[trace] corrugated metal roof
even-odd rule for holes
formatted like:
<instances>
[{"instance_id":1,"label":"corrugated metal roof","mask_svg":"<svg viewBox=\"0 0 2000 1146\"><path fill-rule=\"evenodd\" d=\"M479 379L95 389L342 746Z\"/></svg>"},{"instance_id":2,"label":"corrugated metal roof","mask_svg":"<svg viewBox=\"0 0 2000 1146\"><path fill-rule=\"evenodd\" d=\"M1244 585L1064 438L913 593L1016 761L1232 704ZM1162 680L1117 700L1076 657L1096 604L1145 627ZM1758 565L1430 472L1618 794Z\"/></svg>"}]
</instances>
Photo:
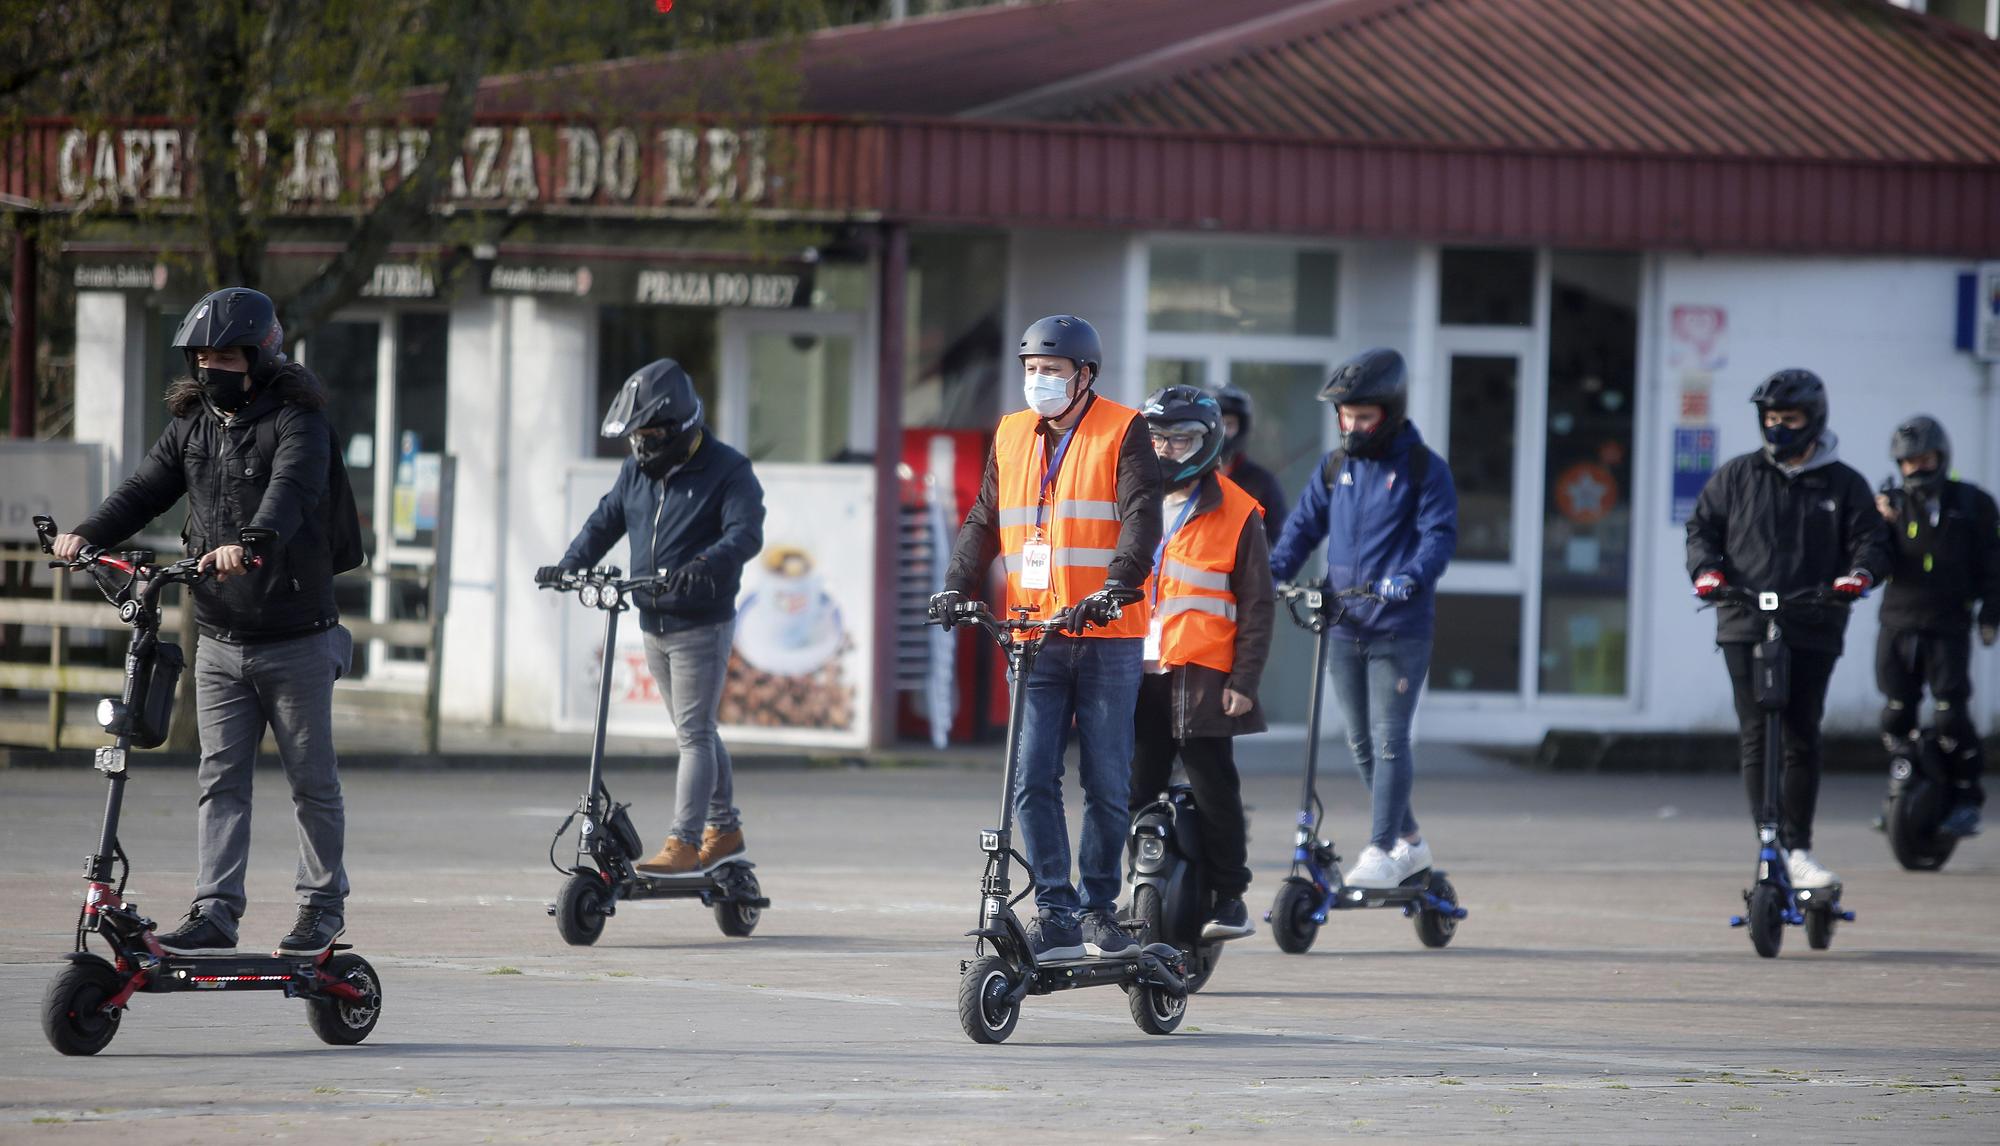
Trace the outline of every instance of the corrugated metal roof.
<instances>
[{"instance_id":1,"label":"corrugated metal roof","mask_svg":"<svg viewBox=\"0 0 2000 1146\"><path fill-rule=\"evenodd\" d=\"M1986 164L2000 162L2000 44L1876 0L1335 0L1298 6L1287 19L1264 23L1254 36L1211 42L1135 68L1008 101L1007 113L1024 118L1241 135L1564 151Z\"/></svg>"}]
</instances>

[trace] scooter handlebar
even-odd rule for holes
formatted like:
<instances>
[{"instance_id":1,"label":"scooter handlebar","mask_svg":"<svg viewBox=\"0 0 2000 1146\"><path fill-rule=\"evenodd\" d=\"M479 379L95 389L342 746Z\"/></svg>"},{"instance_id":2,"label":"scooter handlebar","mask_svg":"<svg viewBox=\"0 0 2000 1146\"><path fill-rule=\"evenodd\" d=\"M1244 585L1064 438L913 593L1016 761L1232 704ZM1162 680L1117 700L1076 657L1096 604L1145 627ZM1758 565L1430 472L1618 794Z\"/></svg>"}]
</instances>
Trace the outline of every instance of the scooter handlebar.
<instances>
[{"instance_id":1,"label":"scooter handlebar","mask_svg":"<svg viewBox=\"0 0 2000 1146\"><path fill-rule=\"evenodd\" d=\"M1791 607L1851 607L1855 598L1827 587L1815 586L1786 591L1753 590L1727 584L1718 587L1702 600L1701 608L1710 608L1723 604L1739 605L1761 613L1782 612Z\"/></svg>"},{"instance_id":2,"label":"scooter handlebar","mask_svg":"<svg viewBox=\"0 0 2000 1146\"><path fill-rule=\"evenodd\" d=\"M1337 591L1328 591L1320 587L1286 582L1276 584L1275 593L1278 599L1283 601L1295 624L1316 633L1324 631L1343 620L1354 602L1386 603L1386 599L1367 586L1359 586Z\"/></svg>"}]
</instances>

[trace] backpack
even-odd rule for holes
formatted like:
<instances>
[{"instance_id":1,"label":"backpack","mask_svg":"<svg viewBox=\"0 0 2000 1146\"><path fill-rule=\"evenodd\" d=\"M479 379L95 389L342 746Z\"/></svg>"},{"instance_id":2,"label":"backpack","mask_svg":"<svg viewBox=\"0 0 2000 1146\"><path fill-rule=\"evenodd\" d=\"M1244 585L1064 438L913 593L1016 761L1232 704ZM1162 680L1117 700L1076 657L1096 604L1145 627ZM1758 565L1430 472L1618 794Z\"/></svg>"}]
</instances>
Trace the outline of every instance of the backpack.
<instances>
[{"instance_id":1,"label":"backpack","mask_svg":"<svg viewBox=\"0 0 2000 1146\"><path fill-rule=\"evenodd\" d=\"M340 447L330 422L328 422L329 466L327 489L320 503L320 511L330 549L332 573L337 575L365 564L364 536L359 519L358 508ZM258 419L255 425L257 449L268 473L274 463L277 450L277 419L275 415Z\"/></svg>"},{"instance_id":2,"label":"backpack","mask_svg":"<svg viewBox=\"0 0 2000 1146\"><path fill-rule=\"evenodd\" d=\"M1410 450L1409 481L1415 494L1410 500L1410 524L1414 526L1433 453L1423 442L1415 442ZM1320 473L1320 479L1329 492L1333 489L1338 474L1348 456L1344 448L1331 452L1324 461Z\"/></svg>"}]
</instances>

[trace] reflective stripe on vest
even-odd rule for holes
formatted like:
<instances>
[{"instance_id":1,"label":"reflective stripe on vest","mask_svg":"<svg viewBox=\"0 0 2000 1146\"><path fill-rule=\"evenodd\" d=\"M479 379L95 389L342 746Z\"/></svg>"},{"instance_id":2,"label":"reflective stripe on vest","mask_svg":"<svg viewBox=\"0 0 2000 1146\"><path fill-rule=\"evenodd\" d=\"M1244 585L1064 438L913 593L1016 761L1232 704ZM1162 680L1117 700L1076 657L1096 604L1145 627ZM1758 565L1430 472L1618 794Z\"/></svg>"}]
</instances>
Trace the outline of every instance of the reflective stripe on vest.
<instances>
[{"instance_id":1,"label":"reflective stripe on vest","mask_svg":"<svg viewBox=\"0 0 2000 1146\"><path fill-rule=\"evenodd\" d=\"M1237 603L1229 582L1244 527L1263 512L1255 499L1223 475L1214 475L1221 497L1219 505L1193 516L1169 541L1158 572L1158 614L1162 621L1160 663L1170 666L1197 664L1226 673L1233 669L1236 633Z\"/></svg>"},{"instance_id":2,"label":"reflective stripe on vest","mask_svg":"<svg viewBox=\"0 0 2000 1146\"><path fill-rule=\"evenodd\" d=\"M1033 411L1020 411L1003 418L996 433L994 451L997 473L997 519L1007 580L1007 609L1027 605L1036 617L1048 618L1104 587L1109 565L1116 552L1122 523L1118 508L1118 460L1123 441L1138 412L1099 396L1093 398L1071 435L1069 447L1042 503L1047 454L1037 427L1041 420ZM1042 540L1052 547L1050 588L1030 591L1020 584L1024 547L1035 535L1039 504ZM1144 602L1126 607L1119 621L1087 630L1085 636L1142 638L1150 624L1150 609Z\"/></svg>"}]
</instances>

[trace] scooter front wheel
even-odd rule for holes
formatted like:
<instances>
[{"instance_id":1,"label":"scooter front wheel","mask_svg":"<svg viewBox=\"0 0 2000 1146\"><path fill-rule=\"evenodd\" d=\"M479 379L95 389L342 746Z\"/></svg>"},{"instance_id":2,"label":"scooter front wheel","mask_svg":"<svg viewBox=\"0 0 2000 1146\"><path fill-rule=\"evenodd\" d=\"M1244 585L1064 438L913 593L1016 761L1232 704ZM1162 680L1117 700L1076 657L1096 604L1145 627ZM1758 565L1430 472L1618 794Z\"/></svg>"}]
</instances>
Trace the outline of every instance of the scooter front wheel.
<instances>
[{"instance_id":1,"label":"scooter front wheel","mask_svg":"<svg viewBox=\"0 0 2000 1146\"><path fill-rule=\"evenodd\" d=\"M1779 954L1783 936L1785 905L1783 892L1778 887L1768 884L1759 884L1753 890L1749 905L1748 927L1753 945L1758 955L1767 958L1774 958Z\"/></svg>"},{"instance_id":2,"label":"scooter front wheel","mask_svg":"<svg viewBox=\"0 0 2000 1146\"><path fill-rule=\"evenodd\" d=\"M1893 855L1903 868L1914 871L1939 871L1949 859L1956 845L1956 838L1939 834L1935 829L1945 812L1940 786L1921 778L1913 778L1889 803L1885 816L1886 832Z\"/></svg>"},{"instance_id":3,"label":"scooter front wheel","mask_svg":"<svg viewBox=\"0 0 2000 1146\"><path fill-rule=\"evenodd\" d=\"M353 987L362 996L358 1000L327 994L308 998L308 1022L315 1034L324 1042L334 1045L353 1045L362 1042L373 1031L380 1017L382 995L380 983L371 965L358 955L344 952L333 955L319 969L326 977Z\"/></svg>"},{"instance_id":4,"label":"scooter front wheel","mask_svg":"<svg viewBox=\"0 0 2000 1146\"><path fill-rule=\"evenodd\" d=\"M1306 953L1314 943L1319 925L1311 918L1320 896L1311 881L1294 875L1286 880L1276 896L1270 917L1274 939L1281 950L1292 955Z\"/></svg>"},{"instance_id":5,"label":"scooter front wheel","mask_svg":"<svg viewBox=\"0 0 2000 1146\"><path fill-rule=\"evenodd\" d=\"M958 994L958 1012L963 1030L976 1044L1002 1044L1013 1032L1019 1017L1019 1005L1007 999L1015 985L1012 967L1004 960L990 955L975 960L962 976Z\"/></svg>"},{"instance_id":6,"label":"scooter front wheel","mask_svg":"<svg viewBox=\"0 0 2000 1146\"><path fill-rule=\"evenodd\" d=\"M52 980L45 994L42 1015L44 1033L53 1048L63 1055L74 1056L94 1055L103 1049L117 1033L122 1011L105 1012L102 1005L121 990L125 981L109 964L92 956L72 961Z\"/></svg>"},{"instance_id":7,"label":"scooter front wheel","mask_svg":"<svg viewBox=\"0 0 2000 1146\"><path fill-rule=\"evenodd\" d=\"M604 909L611 892L601 873L588 868L578 868L564 883L557 899L555 915L559 934L566 943L577 946L593 945L603 933L607 918Z\"/></svg>"}]
</instances>

